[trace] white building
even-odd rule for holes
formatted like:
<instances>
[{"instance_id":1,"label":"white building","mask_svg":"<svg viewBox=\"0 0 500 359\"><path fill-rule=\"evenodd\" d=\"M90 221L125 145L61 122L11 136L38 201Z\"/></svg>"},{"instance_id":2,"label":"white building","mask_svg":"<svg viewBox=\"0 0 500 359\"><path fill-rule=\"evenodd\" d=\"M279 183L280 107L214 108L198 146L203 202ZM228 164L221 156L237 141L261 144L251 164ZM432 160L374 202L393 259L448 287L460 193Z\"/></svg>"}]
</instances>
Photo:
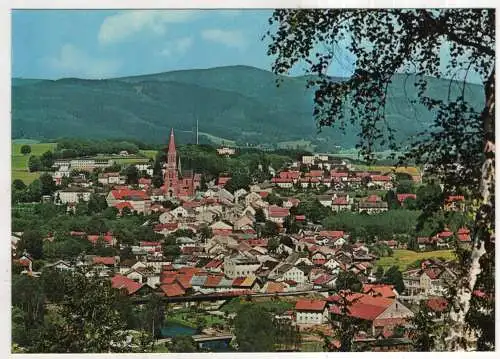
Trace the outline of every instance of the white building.
<instances>
[{"instance_id":1,"label":"white building","mask_svg":"<svg viewBox=\"0 0 500 359\"><path fill-rule=\"evenodd\" d=\"M318 325L322 324L326 322L328 318L328 314L327 305L326 301L322 300L300 299L302 300L297 301L295 306L296 314L296 323L299 325Z\"/></svg>"},{"instance_id":2,"label":"white building","mask_svg":"<svg viewBox=\"0 0 500 359\"><path fill-rule=\"evenodd\" d=\"M247 256L241 255L237 255L235 256L228 256L224 257L224 274L229 278L234 278L243 276L254 275L261 265L259 261L255 258Z\"/></svg>"},{"instance_id":3,"label":"white building","mask_svg":"<svg viewBox=\"0 0 500 359\"><path fill-rule=\"evenodd\" d=\"M78 203L80 200L85 202L89 201L91 194L91 190L83 188L77 187L68 187L70 188L60 190L55 193L55 200L56 204Z\"/></svg>"}]
</instances>

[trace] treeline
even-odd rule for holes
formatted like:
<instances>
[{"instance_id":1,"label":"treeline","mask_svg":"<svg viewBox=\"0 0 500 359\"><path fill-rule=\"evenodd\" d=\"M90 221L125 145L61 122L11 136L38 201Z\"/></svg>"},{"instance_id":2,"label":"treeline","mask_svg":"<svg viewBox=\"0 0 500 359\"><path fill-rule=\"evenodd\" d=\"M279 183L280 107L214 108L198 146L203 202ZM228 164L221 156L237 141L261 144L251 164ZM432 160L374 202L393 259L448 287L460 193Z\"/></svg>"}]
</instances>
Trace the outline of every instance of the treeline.
<instances>
[{"instance_id":1,"label":"treeline","mask_svg":"<svg viewBox=\"0 0 500 359\"><path fill-rule=\"evenodd\" d=\"M130 154L137 154L142 149L147 149L144 143L134 141L116 140L91 140L71 138L56 139L57 145L54 155L57 158L71 158L89 156L93 156L99 154L117 154L122 151L126 151Z\"/></svg>"}]
</instances>

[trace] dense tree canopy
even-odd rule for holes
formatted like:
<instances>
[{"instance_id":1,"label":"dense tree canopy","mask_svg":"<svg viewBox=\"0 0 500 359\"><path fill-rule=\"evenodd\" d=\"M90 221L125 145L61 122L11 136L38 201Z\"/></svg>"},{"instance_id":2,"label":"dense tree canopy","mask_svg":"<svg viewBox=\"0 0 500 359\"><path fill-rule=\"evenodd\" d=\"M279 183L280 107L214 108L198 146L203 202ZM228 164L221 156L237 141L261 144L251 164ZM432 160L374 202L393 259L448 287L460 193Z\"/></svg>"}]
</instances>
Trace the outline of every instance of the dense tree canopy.
<instances>
[{"instance_id":1,"label":"dense tree canopy","mask_svg":"<svg viewBox=\"0 0 500 359\"><path fill-rule=\"evenodd\" d=\"M418 164L424 164L428 173L437 176L444 184L445 193L453 193L464 188L473 200L471 215L476 217L474 229L474 245L457 286L458 290L450 314L451 322L447 343L450 350L462 347L466 336L465 322L471 303L471 297L482 268L481 257L485 255L493 261L494 216L495 92L495 9L372 9L276 10L271 17L268 35L271 41L268 53L275 57L273 69L277 74L286 74L295 66L305 65L306 74L311 74L310 81L315 90L315 116L319 127L334 125L343 129L349 124L359 127L360 139L358 147L365 159L373 160L377 146L388 143L392 150L403 150L402 163L413 160ZM395 141L393 127L385 116L388 91L397 73L407 74L407 81L417 89L417 97L408 99L413 106L418 106L434 113L434 124L415 138L413 143L402 146ZM339 52L339 43L354 57L352 76L343 81L333 81L329 74L331 66ZM484 107L478 108L471 105L467 82L472 74L482 82L484 90ZM433 94L428 91L429 76L451 79L447 94ZM482 288L493 295L494 288Z\"/></svg>"}]
</instances>

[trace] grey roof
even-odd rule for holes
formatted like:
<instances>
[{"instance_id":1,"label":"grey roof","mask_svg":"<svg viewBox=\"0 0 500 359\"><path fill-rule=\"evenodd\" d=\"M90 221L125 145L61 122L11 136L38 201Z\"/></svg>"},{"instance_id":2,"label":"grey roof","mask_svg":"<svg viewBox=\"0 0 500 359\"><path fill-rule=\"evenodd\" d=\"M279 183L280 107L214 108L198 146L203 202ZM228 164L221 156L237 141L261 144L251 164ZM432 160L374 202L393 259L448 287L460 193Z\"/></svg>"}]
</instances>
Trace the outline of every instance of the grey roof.
<instances>
[{"instance_id":1,"label":"grey roof","mask_svg":"<svg viewBox=\"0 0 500 359\"><path fill-rule=\"evenodd\" d=\"M216 285L216 287L227 288L232 287L233 280L232 279L222 278L220 282Z\"/></svg>"},{"instance_id":2,"label":"grey roof","mask_svg":"<svg viewBox=\"0 0 500 359\"><path fill-rule=\"evenodd\" d=\"M197 276L199 275L194 275L191 279L190 283L191 283L192 286L203 286L205 283L207 279L207 275Z\"/></svg>"}]
</instances>

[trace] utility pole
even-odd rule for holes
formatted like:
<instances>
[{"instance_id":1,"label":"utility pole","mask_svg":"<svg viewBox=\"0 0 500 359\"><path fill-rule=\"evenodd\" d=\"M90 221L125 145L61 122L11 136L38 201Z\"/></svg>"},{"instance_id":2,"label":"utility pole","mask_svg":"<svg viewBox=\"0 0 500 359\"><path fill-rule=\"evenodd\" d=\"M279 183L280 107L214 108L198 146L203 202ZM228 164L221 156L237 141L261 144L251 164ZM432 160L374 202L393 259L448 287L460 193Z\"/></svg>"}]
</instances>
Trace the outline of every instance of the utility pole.
<instances>
[{"instance_id":1,"label":"utility pole","mask_svg":"<svg viewBox=\"0 0 500 359\"><path fill-rule=\"evenodd\" d=\"M198 134L199 136L198 127L198 118L196 121L196 145L199 145L199 138Z\"/></svg>"}]
</instances>

